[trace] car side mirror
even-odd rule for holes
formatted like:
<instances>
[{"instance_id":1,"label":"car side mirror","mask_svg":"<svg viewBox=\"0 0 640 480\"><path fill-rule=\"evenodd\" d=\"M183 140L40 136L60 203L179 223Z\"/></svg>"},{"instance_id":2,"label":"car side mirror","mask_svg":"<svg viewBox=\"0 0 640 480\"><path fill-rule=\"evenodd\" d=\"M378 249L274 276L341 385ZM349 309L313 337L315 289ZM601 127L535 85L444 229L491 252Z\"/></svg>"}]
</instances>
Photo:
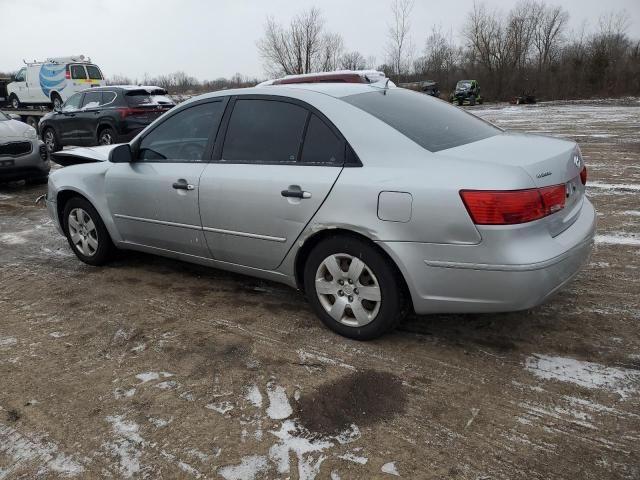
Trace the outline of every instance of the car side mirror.
<instances>
[{"instance_id":1,"label":"car side mirror","mask_svg":"<svg viewBox=\"0 0 640 480\"><path fill-rule=\"evenodd\" d=\"M131 148L129 144L121 144L116 146L110 151L109 156L109 161L113 163L131 163L133 160L133 156Z\"/></svg>"}]
</instances>

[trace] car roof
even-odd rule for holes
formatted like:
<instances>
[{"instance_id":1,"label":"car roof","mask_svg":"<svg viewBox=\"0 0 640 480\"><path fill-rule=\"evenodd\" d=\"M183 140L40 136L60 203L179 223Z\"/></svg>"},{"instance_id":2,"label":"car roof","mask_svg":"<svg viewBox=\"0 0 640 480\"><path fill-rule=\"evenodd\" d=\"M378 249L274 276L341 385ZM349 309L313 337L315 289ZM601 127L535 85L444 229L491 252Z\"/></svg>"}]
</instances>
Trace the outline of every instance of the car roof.
<instances>
[{"instance_id":1,"label":"car roof","mask_svg":"<svg viewBox=\"0 0 640 480\"><path fill-rule=\"evenodd\" d=\"M110 91L117 90L128 91L145 90L150 93L153 91L158 90L167 91L162 87L155 86L133 85L106 85L108 86L92 87L88 88L82 91L84 92L95 91Z\"/></svg>"}]
</instances>

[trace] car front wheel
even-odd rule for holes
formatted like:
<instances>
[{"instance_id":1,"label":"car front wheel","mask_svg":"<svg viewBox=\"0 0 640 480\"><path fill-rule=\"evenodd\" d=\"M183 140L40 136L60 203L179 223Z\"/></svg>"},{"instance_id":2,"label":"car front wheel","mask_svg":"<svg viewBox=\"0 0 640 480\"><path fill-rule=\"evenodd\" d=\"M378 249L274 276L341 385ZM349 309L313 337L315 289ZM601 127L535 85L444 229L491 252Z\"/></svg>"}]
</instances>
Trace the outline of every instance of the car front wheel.
<instances>
[{"instance_id":1,"label":"car front wheel","mask_svg":"<svg viewBox=\"0 0 640 480\"><path fill-rule=\"evenodd\" d=\"M344 336L359 340L367 340L379 337L396 326L404 314L404 302L399 275L391 261L387 258L372 245L360 239L344 236L336 236L319 243L311 252L305 265L304 280L305 290L313 309L327 327Z\"/></svg>"},{"instance_id":2,"label":"car front wheel","mask_svg":"<svg viewBox=\"0 0 640 480\"><path fill-rule=\"evenodd\" d=\"M78 258L88 264L96 266L102 265L108 262L112 255L114 247L108 232L95 208L84 198L76 197L68 201L65 206L63 215L64 221L64 230L70 246Z\"/></svg>"}]
</instances>

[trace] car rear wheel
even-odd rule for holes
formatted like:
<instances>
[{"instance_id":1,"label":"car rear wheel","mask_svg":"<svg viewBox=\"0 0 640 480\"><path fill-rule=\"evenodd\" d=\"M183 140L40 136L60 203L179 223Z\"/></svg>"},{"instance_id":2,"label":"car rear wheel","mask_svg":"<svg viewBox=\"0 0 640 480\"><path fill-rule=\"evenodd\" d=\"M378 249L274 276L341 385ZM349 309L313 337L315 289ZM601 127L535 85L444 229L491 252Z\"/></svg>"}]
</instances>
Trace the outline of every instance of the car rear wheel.
<instances>
[{"instance_id":1,"label":"car rear wheel","mask_svg":"<svg viewBox=\"0 0 640 480\"><path fill-rule=\"evenodd\" d=\"M100 131L100 132L98 136L98 144L101 145L110 145L114 143L115 143L115 135L114 131L110 128L105 128Z\"/></svg>"},{"instance_id":2,"label":"car rear wheel","mask_svg":"<svg viewBox=\"0 0 640 480\"><path fill-rule=\"evenodd\" d=\"M54 111L60 110L62 108L63 102L60 96L56 93L54 93L51 98L53 106Z\"/></svg>"},{"instance_id":3,"label":"car rear wheel","mask_svg":"<svg viewBox=\"0 0 640 480\"><path fill-rule=\"evenodd\" d=\"M17 109L20 108L21 104L18 98L15 94L11 94L9 101L10 101L10 104L13 109Z\"/></svg>"},{"instance_id":4,"label":"car rear wheel","mask_svg":"<svg viewBox=\"0 0 640 480\"><path fill-rule=\"evenodd\" d=\"M366 242L353 237L337 236L321 242L312 250L306 262L304 274L304 284L311 306L326 326L338 333L347 337L359 340L367 340L379 337L396 326L403 316L404 310L403 295L395 266L373 246Z\"/></svg>"},{"instance_id":5,"label":"car rear wheel","mask_svg":"<svg viewBox=\"0 0 640 480\"><path fill-rule=\"evenodd\" d=\"M64 230L70 246L78 258L88 264L96 266L103 265L109 261L113 254L114 247L108 232L95 208L86 200L78 196L68 201L65 206L63 215L64 223Z\"/></svg>"},{"instance_id":6,"label":"car rear wheel","mask_svg":"<svg viewBox=\"0 0 640 480\"><path fill-rule=\"evenodd\" d=\"M52 127L47 127L42 133L42 137L45 144L46 148L49 153L53 153L61 149L61 145L60 145L56 134Z\"/></svg>"}]
</instances>

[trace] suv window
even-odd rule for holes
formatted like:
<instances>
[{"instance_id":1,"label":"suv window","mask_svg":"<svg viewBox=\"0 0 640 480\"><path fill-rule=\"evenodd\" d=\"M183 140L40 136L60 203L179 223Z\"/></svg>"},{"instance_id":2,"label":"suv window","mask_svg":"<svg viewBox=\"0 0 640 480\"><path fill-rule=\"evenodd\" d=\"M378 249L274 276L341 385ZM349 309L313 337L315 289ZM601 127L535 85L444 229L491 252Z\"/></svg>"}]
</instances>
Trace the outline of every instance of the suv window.
<instances>
[{"instance_id":1,"label":"suv window","mask_svg":"<svg viewBox=\"0 0 640 480\"><path fill-rule=\"evenodd\" d=\"M297 162L304 129L308 113L307 109L291 103L270 100L238 99L235 104L226 135L222 155L222 161L236 161L260 163L276 163Z\"/></svg>"},{"instance_id":2,"label":"suv window","mask_svg":"<svg viewBox=\"0 0 640 480\"><path fill-rule=\"evenodd\" d=\"M101 80L104 78L103 77L98 67L94 65L86 65L86 69L89 79L96 80Z\"/></svg>"},{"instance_id":3,"label":"suv window","mask_svg":"<svg viewBox=\"0 0 640 480\"><path fill-rule=\"evenodd\" d=\"M167 91L163 89L150 90L143 89L139 90L133 90L129 91L124 95L128 105L133 107L147 105L155 106L156 105L174 105L173 100L167 96Z\"/></svg>"},{"instance_id":4,"label":"suv window","mask_svg":"<svg viewBox=\"0 0 640 480\"><path fill-rule=\"evenodd\" d=\"M116 93L114 92L109 91L106 91L102 92L102 101L101 105L107 105L113 102L116 97Z\"/></svg>"},{"instance_id":5,"label":"suv window","mask_svg":"<svg viewBox=\"0 0 640 480\"><path fill-rule=\"evenodd\" d=\"M346 102L363 110L389 125L427 150L434 152L470 143L500 134L501 130L491 124L447 103L433 98L427 95L398 88L392 88L378 92L376 91L347 96L342 98Z\"/></svg>"},{"instance_id":6,"label":"suv window","mask_svg":"<svg viewBox=\"0 0 640 480\"><path fill-rule=\"evenodd\" d=\"M83 65L72 65L70 66L71 78L74 79L87 79L87 77L85 69Z\"/></svg>"},{"instance_id":7,"label":"suv window","mask_svg":"<svg viewBox=\"0 0 640 480\"><path fill-rule=\"evenodd\" d=\"M15 81L18 82L24 82L25 80L26 69L24 68L23 68L16 74L15 79Z\"/></svg>"},{"instance_id":8,"label":"suv window","mask_svg":"<svg viewBox=\"0 0 640 480\"><path fill-rule=\"evenodd\" d=\"M206 148L210 135L216 133L224 110L224 104L221 100L202 104L187 108L170 117L155 128L141 140L138 150L138 160L149 162L199 162L204 160Z\"/></svg>"},{"instance_id":9,"label":"suv window","mask_svg":"<svg viewBox=\"0 0 640 480\"><path fill-rule=\"evenodd\" d=\"M304 143L301 161L304 163L317 164L344 164L345 150L346 143L341 139L331 130L327 124L315 115L311 115L305 138Z\"/></svg>"},{"instance_id":10,"label":"suv window","mask_svg":"<svg viewBox=\"0 0 640 480\"><path fill-rule=\"evenodd\" d=\"M83 93L77 93L69 98L63 105L62 110L64 112L76 111L80 108L81 100L82 102Z\"/></svg>"},{"instance_id":11,"label":"suv window","mask_svg":"<svg viewBox=\"0 0 640 480\"><path fill-rule=\"evenodd\" d=\"M82 109L90 109L99 107L102 103L102 92L87 92L84 97L82 105Z\"/></svg>"}]
</instances>

